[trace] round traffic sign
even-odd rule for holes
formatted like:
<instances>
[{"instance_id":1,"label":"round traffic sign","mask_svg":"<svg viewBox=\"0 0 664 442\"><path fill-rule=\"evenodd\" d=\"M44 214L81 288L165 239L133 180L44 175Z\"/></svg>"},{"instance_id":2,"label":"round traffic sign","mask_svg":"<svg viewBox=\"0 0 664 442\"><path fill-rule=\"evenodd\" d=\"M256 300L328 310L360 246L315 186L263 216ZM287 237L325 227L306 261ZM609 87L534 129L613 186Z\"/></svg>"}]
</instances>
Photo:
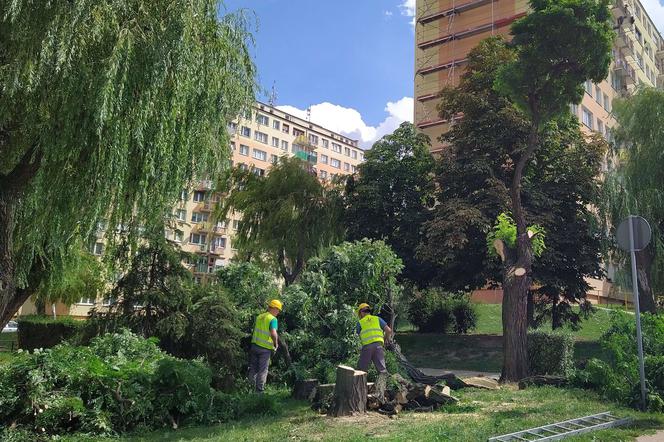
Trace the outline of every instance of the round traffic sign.
<instances>
[{"instance_id":1,"label":"round traffic sign","mask_svg":"<svg viewBox=\"0 0 664 442\"><path fill-rule=\"evenodd\" d=\"M627 252L634 251L639 251L644 249L650 242L652 233L649 224L643 217L637 216L630 216L621 222L617 230L616 235L619 247ZM630 221L631 221L633 232L633 246L631 245L630 236Z\"/></svg>"}]
</instances>

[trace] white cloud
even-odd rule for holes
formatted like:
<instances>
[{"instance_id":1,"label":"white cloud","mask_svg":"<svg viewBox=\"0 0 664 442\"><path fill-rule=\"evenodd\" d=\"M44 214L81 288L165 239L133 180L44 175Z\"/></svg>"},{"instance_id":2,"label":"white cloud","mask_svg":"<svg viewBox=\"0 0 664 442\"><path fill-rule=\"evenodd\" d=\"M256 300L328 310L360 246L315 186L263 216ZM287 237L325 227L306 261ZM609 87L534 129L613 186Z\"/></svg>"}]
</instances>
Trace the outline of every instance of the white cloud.
<instances>
[{"instance_id":1,"label":"white cloud","mask_svg":"<svg viewBox=\"0 0 664 442\"><path fill-rule=\"evenodd\" d=\"M414 28L415 24L416 2L416 0L405 0L398 6L401 10L402 15L409 17L412 17L411 24Z\"/></svg>"},{"instance_id":2,"label":"white cloud","mask_svg":"<svg viewBox=\"0 0 664 442\"><path fill-rule=\"evenodd\" d=\"M383 136L391 133L404 121L413 122L413 114L414 102L412 97L404 97L395 102L388 102L385 107L387 115L385 119L376 126L371 126L366 123L358 110L326 102L311 106L311 121L335 132L360 141L360 146L366 149ZM307 111L289 105L277 106L281 110L302 118L307 118Z\"/></svg>"},{"instance_id":3,"label":"white cloud","mask_svg":"<svg viewBox=\"0 0 664 442\"><path fill-rule=\"evenodd\" d=\"M385 9L384 14L386 17L390 17L394 14L391 11L387 10L386 11Z\"/></svg>"},{"instance_id":4,"label":"white cloud","mask_svg":"<svg viewBox=\"0 0 664 442\"><path fill-rule=\"evenodd\" d=\"M664 5L660 3L660 0L641 0L642 4L655 25L661 33L664 33Z\"/></svg>"}]
</instances>

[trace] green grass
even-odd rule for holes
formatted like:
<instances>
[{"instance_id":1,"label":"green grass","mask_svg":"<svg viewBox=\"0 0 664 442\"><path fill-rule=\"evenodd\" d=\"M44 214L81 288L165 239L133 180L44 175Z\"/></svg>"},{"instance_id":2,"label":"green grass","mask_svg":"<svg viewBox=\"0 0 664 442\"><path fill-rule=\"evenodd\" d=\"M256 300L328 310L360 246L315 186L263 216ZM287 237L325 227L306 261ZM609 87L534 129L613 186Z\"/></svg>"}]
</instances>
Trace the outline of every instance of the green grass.
<instances>
[{"instance_id":1,"label":"green grass","mask_svg":"<svg viewBox=\"0 0 664 442\"><path fill-rule=\"evenodd\" d=\"M505 387L498 391L485 391L472 389L455 391L460 400L459 405L449 406L433 413L402 413L395 418L390 418L371 412L364 416L348 418L331 418L319 415L309 409L308 403L295 401L285 397L285 392L278 393L281 406L281 415L268 417L249 417L239 421L215 426L187 428L176 431L162 431L119 439L128 442L164 442L187 441L191 442L234 441L266 441L285 440L308 441L363 441L370 437L388 441L482 441L490 437L555 422L611 410L619 416L630 416L635 420L631 426L597 432L567 440L574 441L621 441L632 440L637 436L664 428L664 416L660 414L645 414L606 403L593 393L576 389L534 388L520 391ZM92 439L70 438L69 441L98 440Z\"/></svg>"}]
</instances>

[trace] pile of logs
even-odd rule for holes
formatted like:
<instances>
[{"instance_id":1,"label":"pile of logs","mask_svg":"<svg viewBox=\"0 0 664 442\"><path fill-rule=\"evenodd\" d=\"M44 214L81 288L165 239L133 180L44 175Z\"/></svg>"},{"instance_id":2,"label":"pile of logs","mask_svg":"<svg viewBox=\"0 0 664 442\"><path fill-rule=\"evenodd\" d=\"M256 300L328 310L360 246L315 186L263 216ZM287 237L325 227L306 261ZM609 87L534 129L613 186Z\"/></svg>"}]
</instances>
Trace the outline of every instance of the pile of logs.
<instances>
[{"instance_id":1,"label":"pile of logs","mask_svg":"<svg viewBox=\"0 0 664 442\"><path fill-rule=\"evenodd\" d=\"M382 398L380 394L368 395L367 402L367 409L374 410L382 414L391 415L397 414L403 410L409 410L421 412L426 412L433 411L444 405L458 402L458 399L452 396L450 387L441 383L432 386L408 381L398 374L391 376L389 386Z\"/></svg>"}]
</instances>

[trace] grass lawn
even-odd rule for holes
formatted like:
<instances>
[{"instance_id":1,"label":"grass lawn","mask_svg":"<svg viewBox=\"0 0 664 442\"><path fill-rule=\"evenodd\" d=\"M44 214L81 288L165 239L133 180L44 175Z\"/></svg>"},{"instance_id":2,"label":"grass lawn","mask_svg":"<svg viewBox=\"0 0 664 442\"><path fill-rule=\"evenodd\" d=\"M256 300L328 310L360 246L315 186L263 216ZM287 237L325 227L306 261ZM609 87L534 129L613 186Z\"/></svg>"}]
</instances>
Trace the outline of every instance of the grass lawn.
<instances>
[{"instance_id":1,"label":"grass lawn","mask_svg":"<svg viewBox=\"0 0 664 442\"><path fill-rule=\"evenodd\" d=\"M478 319L477 328L468 335L424 334L409 332L399 333L397 339L409 360L420 367L493 372L500 372L502 364L502 335L501 304L476 304ZM601 336L608 328L613 311L605 309L597 309L594 315L587 320L583 321L581 329L577 331L571 331L576 339L575 350L575 360L582 360L594 357L603 358L603 352L598 341ZM413 330L409 326L404 330Z\"/></svg>"},{"instance_id":2,"label":"grass lawn","mask_svg":"<svg viewBox=\"0 0 664 442\"><path fill-rule=\"evenodd\" d=\"M4 363L11 360L13 354L10 350L12 349L12 344L15 351L17 348L17 335L16 331L11 333L0 333L0 364Z\"/></svg>"},{"instance_id":3,"label":"grass lawn","mask_svg":"<svg viewBox=\"0 0 664 442\"><path fill-rule=\"evenodd\" d=\"M664 414L644 414L609 404L588 391L558 389L547 387L519 391L505 386L501 391L461 390L454 393L460 398L460 403L432 413L402 413L393 419L371 412L365 416L349 418L328 418L311 411L307 403L288 399L285 392L278 392L281 406L279 416L246 418L236 422L206 427L197 427L175 431L164 431L120 439L127 442L186 441L196 442L229 441L267 441L284 440L307 441L363 441L370 437L388 441L482 441L490 437L555 422L610 410L620 416L630 416L634 418L633 425L619 429L613 429L568 439L572 441L625 441L664 427ZM78 442L86 439L63 439Z\"/></svg>"}]
</instances>

